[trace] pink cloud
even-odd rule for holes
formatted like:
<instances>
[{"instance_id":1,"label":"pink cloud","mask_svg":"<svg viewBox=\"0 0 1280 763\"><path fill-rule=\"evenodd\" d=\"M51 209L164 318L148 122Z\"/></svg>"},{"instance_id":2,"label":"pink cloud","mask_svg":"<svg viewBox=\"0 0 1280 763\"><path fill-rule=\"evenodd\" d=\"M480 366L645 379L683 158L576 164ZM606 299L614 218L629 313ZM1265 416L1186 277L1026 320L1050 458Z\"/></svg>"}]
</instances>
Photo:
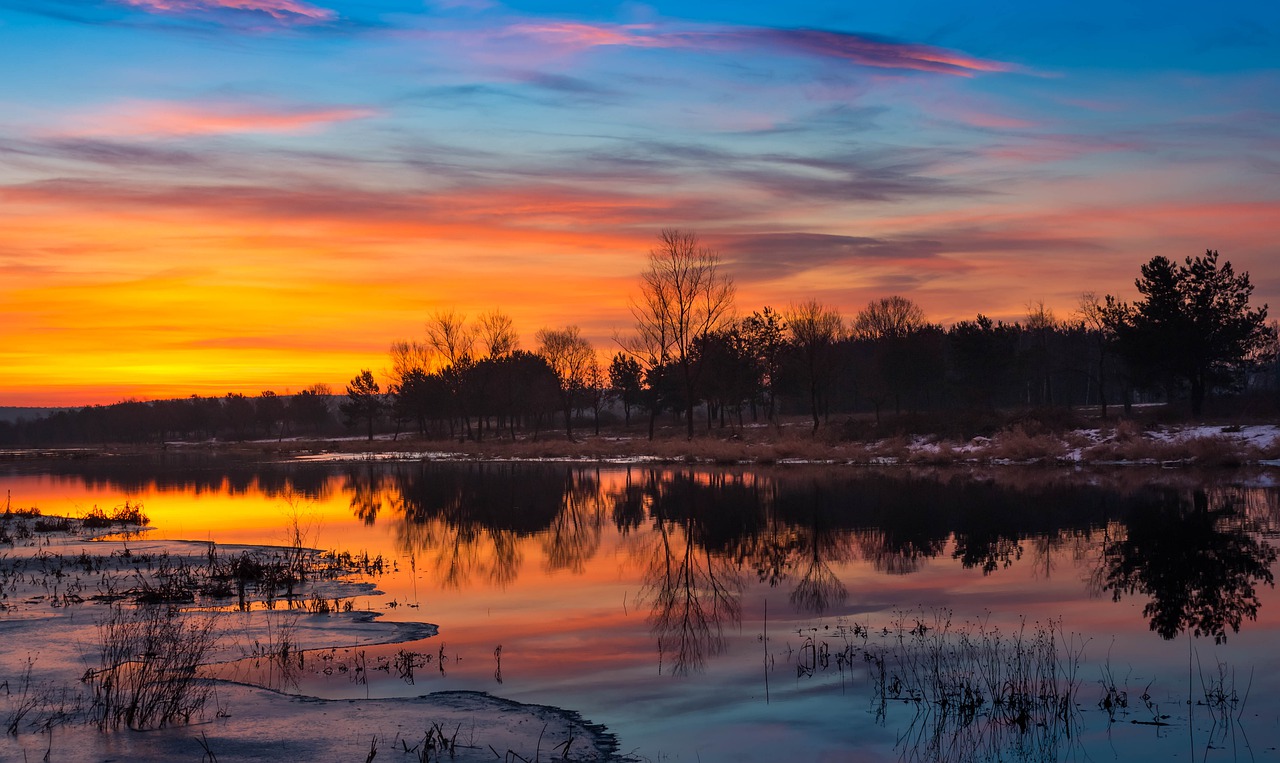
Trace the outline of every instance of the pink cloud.
<instances>
[{"instance_id":1,"label":"pink cloud","mask_svg":"<svg viewBox=\"0 0 1280 763\"><path fill-rule=\"evenodd\" d=\"M682 44L675 36L646 33L653 27L645 26L626 26L591 24L571 22L551 22L543 24L519 24L507 28L506 32L511 35L535 38L560 46L582 49L599 46L657 47L674 47Z\"/></svg>"},{"instance_id":2,"label":"pink cloud","mask_svg":"<svg viewBox=\"0 0 1280 763\"><path fill-rule=\"evenodd\" d=\"M1011 71L1013 67L1006 63L981 59L946 49L857 34L814 29L777 29L762 28L741 30L735 33L765 44L817 57L843 59L865 66L879 68L912 70L968 76L979 73Z\"/></svg>"},{"instance_id":3,"label":"pink cloud","mask_svg":"<svg viewBox=\"0 0 1280 763\"><path fill-rule=\"evenodd\" d=\"M333 20L337 16L333 11L296 0L120 0L126 4L149 12L177 14L188 13L207 13L228 10L262 13L279 20L298 21L309 23Z\"/></svg>"},{"instance_id":4,"label":"pink cloud","mask_svg":"<svg viewBox=\"0 0 1280 763\"><path fill-rule=\"evenodd\" d=\"M98 136L191 136L248 133L297 133L311 131L330 124L371 117L377 113L371 109L342 108L285 109L256 106L232 105L182 104L159 102L132 102L103 113L77 117L76 124L89 126L76 128L72 134Z\"/></svg>"},{"instance_id":5,"label":"pink cloud","mask_svg":"<svg viewBox=\"0 0 1280 763\"><path fill-rule=\"evenodd\" d=\"M573 22L551 22L539 24L518 24L507 28L501 35L534 38L562 49L579 50L605 46L617 46L647 48L694 48L702 50L745 50L768 48L819 58L843 60L867 67L931 72L967 76L979 73L1012 71L1015 67L1007 63L982 59L946 49L858 34L814 29L791 29L731 27L684 30L660 30L651 25L614 25Z\"/></svg>"}]
</instances>

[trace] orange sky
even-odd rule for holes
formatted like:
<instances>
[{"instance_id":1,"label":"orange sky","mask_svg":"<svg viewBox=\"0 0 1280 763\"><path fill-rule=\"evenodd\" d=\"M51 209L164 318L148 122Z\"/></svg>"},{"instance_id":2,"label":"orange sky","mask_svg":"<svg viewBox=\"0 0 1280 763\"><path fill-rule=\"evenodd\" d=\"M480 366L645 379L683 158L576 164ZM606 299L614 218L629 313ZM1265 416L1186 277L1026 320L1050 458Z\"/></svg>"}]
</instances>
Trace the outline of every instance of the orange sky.
<instances>
[{"instance_id":1,"label":"orange sky","mask_svg":"<svg viewBox=\"0 0 1280 763\"><path fill-rule=\"evenodd\" d=\"M473 316L497 308L513 315L527 349L540 328L578 324L603 353L632 323L627 308L648 250L664 226L694 230L719 251L738 286L739 313L815 297L851 315L870 300L896 293L912 298L943 325L981 313L1013 321L1040 299L1065 318L1085 290L1131 298L1139 265L1157 253L1179 259L1213 248L1255 278L1257 304L1280 297L1280 254L1273 234L1280 205L1274 182L1276 71L1243 44L1185 54L1199 20L1128 40L1142 61L1098 61L1092 50L1130 26L1100 26L1092 38L1034 42L1044 24L1011 36L973 25L940 36L879 9L860 18L861 30L830 29L804 5L770 19L744 7L719 18L679 18L690 6L652 19L443 7L417 15L390 6L260 0L105 0L84 4L78 17L0 8L0 25L14 33L0 63L24 72L0 90L0 406L108 403L123 399L297 390L319 381L339 387L363 368L383 369L391 341L419 338L432 311L452 308Z\"/></svg>"}]
</instances>

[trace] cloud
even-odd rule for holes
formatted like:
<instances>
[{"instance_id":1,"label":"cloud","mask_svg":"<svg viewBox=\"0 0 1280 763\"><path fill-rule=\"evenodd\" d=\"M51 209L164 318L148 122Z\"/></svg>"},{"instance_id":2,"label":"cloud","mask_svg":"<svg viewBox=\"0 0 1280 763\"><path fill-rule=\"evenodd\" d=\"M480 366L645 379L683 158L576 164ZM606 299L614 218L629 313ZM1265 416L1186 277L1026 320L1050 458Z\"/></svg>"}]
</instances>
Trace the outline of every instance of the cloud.
<instances>
[{"instance_id":1,"label":"cloud","mask_svg":"<svg viewBox=\"0 0 1280 763\"><path fill-rule=\"evenodd\" d=\"M199 15L231 11L266 15L278 21L301 23L315 23L331 21L337 17L334 11L294 0L116 0L122 3L151 13L181 15L195 14Z\"/></svg>"},{"instance_id":2,"label":"cloud","mask_svg":"<svg viewBox=\"0 0 1280 763\"><path fill-rule=\"evenodd\" d=\"M209 164L208 156L185 150L176 150L157 146L87 138L59 137L40 141L7 141L0 139L0 153L9 153L35 158L49 157L57 159L134 169L144 166L189 168Z\"/></svg>"},{"instance_id":3,"label":"cloud","mask_svg":"<svg viewBox=\"0 0 1280 763\"><path fill-rule=\"evenodd\" d=\"M191 104L167 102L140 101L118 104L96 113L78 115L73 119L76 127L65 132L74 137L177 137L251 133L292 133L309 132L331 124L376 116L377 112L371 109L343 107L321 108L296 108L231 104Z\"/></svg>"},{"instance_id":4,"label":"cloud","mask_svg":"<svg viewBox=\"0 0 1280 763\"><path fill-rule=\"evenodd\" d=\"M721 250L736 276L745 281L771 281L830 267L863 269L870 265L893 266L893 276L918 284L932 280L940 273L957 267L956 260L942 261L947 255L1012 253L1029 254L1068 251L1098 251L1104 247L1086 236L1046 236L1024 231L1013 232L956 227L948 229L879 237L836 235L807 232L791 232L712 236L708 240Z\"/></svg>"},{"instance_id":5,"label":"cloud","mask_svg":"<svg viewBox=\"0 0 1280 763\"><path fill-rule=\"evenodd\" d=\"M847 60L863 66L879 68L922 71L967 76L977 73L1001 72L1010 71L1013 67L1006 63L982 59L942 48L898 41L876 36L816 29L779 29L762 28L740 30L731 33L765 45L817 57Z\"/></svg>"},{"instance_id":6,"label":"cloud","mask_svg":"<svg viewBox=\"0 0 1280 763\"><path fill-rule=\"evenodd\" d=\"M614 25L573 22L517 23L502 31L498 37L521 37L539 40L562 50L583 50L597 47L616 46L640 48L684 48L701 50L750 51L768 49L822 59L845 61L866 67L971 76L976 73L1004 72L1015 69L1011 64L976 57L938 47L899 41L879 36L819 29L792 29L757 27L716 27L685 30L659 28L652 25Z\"/></svg>"}]
</instances>

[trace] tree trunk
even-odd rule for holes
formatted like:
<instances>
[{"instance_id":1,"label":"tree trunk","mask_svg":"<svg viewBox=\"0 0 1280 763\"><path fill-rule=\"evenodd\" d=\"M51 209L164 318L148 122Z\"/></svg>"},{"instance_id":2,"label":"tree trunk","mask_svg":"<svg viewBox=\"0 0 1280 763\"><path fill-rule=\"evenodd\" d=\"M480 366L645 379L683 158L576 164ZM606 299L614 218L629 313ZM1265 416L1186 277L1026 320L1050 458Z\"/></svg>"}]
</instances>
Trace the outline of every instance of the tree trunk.
<instances>
[{"instance_id":1,"label":"tree trunk","mask_svg":"<svg viewBox=\"0 0 1280 763\"><path fill-rule=\"evenodd\" d=\"M1206 385L1202 377L1197 377L1191 379L1191 412L1194 417L1202 416L1203 405L1206 395Z\"/></svg>"},{"instance_id":2,"label":"tree trunk","mask_svg":"<svg viewBox=\"0 0 1280 763\"><path fill-rule=\"evenodd\" d=\"M811 410L813 425L812 431L815 435L820 425L818 402L818 395L816 386L811 384L810 390L811 406Z\"/></svg>"}]
</instances>

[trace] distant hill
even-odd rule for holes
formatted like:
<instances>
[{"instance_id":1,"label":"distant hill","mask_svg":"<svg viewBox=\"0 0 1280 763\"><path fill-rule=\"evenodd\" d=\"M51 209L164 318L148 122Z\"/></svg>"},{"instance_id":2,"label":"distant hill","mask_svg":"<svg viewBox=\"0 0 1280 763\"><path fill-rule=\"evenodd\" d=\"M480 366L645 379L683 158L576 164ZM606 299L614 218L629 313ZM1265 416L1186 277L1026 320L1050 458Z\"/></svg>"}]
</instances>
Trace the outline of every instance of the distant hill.
<instances>
[{"instance_id":1,"label":"distant hill","mask_svg":"<svg viewBox=\"0 0 1280 763\"><path fill-rule=\"evenodd\" d=\"M72 410L72 408L46 407L22 407L0 406L0 421L14 422L20 419L31 420L43 417L55 412L65 410Z\"/></svg>"}]
</instances>

